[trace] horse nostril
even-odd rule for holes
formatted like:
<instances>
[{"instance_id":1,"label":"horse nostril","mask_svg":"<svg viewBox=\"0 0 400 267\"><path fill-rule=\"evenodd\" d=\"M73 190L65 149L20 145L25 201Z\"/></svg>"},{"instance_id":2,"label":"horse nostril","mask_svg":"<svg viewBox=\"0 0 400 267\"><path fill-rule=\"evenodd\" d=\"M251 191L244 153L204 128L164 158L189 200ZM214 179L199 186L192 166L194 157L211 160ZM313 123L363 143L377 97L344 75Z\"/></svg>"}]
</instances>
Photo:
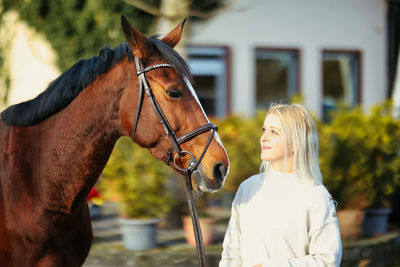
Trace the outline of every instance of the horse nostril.
<instances>
[{"instance_id":1,"label":"horse nostril","mask_svg":"<svg viewBox=\"0 0 400 267\"><path fill-rule=\"evenodd\" d=\"M214 165L213 170L214 179L218 182L221 183L223 182L226 175L227 174L227 170L226 166L222 163L218 163Z\"/></svg>"}]
</instances>

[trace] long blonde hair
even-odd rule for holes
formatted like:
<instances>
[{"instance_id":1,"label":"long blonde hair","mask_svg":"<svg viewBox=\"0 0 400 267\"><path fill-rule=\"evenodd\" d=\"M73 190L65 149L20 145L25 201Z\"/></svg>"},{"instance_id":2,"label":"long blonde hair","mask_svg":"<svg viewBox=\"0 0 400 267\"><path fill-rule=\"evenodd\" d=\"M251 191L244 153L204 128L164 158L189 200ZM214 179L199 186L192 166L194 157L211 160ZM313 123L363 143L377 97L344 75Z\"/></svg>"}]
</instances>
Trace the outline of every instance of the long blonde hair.
<instances>
[{"instance_id":1,"label":"long blonde hair","mask_svg":"<svg viewBox=\"0 0 400 267\"><path fill-rule=\"evenodd\" d=\"M319 166L318 157L318 135L316 125L312 117L305 107L299 104L273 104L268 111L266 115L272 114L276 116L280 119L283 129L286 134L287 142L285 153L285 159L289 153L293 153L293 171L297 173L299 176L312 178L318 182L322 183L322 177ZM271 166L270 162L263 161L260 169L267 172L270 170Z\"/></svg>"}]
</instances>

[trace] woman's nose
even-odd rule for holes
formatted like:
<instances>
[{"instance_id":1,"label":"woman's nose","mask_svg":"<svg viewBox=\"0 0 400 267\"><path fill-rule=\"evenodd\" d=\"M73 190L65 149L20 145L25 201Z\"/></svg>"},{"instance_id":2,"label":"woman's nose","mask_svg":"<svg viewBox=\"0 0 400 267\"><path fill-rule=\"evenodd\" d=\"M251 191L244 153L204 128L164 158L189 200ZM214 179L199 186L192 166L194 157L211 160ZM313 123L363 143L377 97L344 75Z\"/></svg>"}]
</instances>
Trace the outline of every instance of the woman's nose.
<instances>
[{"instance_id":1,"label":"woman's nose","mask_svg":"<svg viewBox=\"0 0 400 267\"><path fill-rule=\"evenodd\" d=\"M269 137L269 135L265 132L264 132L261 137L261 140L264 141L268 141Z\"/></svg>"}]
</instances>

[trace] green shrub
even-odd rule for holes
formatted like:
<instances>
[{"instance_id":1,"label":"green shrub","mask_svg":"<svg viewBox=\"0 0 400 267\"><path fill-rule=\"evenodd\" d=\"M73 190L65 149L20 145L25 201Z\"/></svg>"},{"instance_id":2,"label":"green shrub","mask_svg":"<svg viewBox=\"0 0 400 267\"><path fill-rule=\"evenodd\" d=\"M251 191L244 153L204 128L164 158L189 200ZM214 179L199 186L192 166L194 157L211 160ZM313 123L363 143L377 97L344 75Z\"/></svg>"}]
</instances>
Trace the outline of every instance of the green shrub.
<instances>
[{"instance_id":1,"label":"green shrub","mask_svg":"<svg viewBox=\"0 0 400 267\"><path fill-rule=\"evenodd\" d=\"M388 102L373 109L371 113L365 115L359 108L351 110L342 109L333 113L331 123L318 123L320 143L320 165L325 184L339 204L339 208L387 207L391 205L393 193L399 188L400 180L400 161L399 157L400 145L400 123L391 117L391 107Z\"/></svg>"},{"instance_id":2,"label":"green shrub","mask_svg":"<svg viewBox=\"0 0 400 267\"><path fill-rule=\"evenodd\" d=\"M318 128L320 145L319 160L324 183L339 204L338 208L389 207L391 203L393 195L400 187L400 123L391 117L391 107L389 102L374 108L371 113L365 114L358 108L351 110L342 108L332 114L332 120L327 123L316 120ZM121 211L125 216L134 217L157 217L168 211L172 204L172 197L166 186L166 181L177 174L155 159L144 149L137 147L129 138L123 138L118 142L110 159L104 171L100 186L108 199L113 199L120 203ZM219 134L230 159L230 171L222 192L236 193L241 182L252 175L258 173L261 161L259 140L266 111L261 110L252 118L233 115L221 120L214 120L219 128ZM208 198L217 197L207 193Z\"/></svg>"},{"instance_id":3,"label":"green shrub","mask_svg":"<svg viewBox=\"0 0 400 267\"><path fill-rule=\"evenodd\" d=\"M173 198L167 186L167 182L173 172L161 162L152 157L148 151L133 143L131 139L124 137L119 140L116 145L107 165L104 170L99 185L100 190L103 192L105 199L113 201L118 204L119 211L122 216L132 218L159 218L168 212L171 208L173 204Z\"/></svg>"},{"instance_id":4,"label":"green shrub","mask_svg":"<svg viewBox=\"0 0 400 267\"><path fill-rule=\"evenodd\" d=\"M236 192L241 182L247 178L259 172L261 162L260 155L261 151L259 142L262 131L262 127L266 112L264 111L259 111L254 118L250 118L236 115L232 115L223 120L215 122L219 128L218 133L229 156L230 162L230 171L224 186L224 190L234 193Z\"/></svg>"},{"instance_id":5,"label":"green shrub","mask_svg":"<svg viewBox=\"0 0 400 267\"><path fill-rule=\"evenodd\" d=\"M338 208L387 207L391 205L393 195L400 187L400 123L391 117L391 103L385 103L372 109L370 113L364 114L360 108L352 109L340 108L332 114L330 122L325 123L314 118L317 124L320 144L319 155L319 161L324 183L339 204ZM245 179L258 172L261 161L259 140L262 126L266 111L261 109L254 118L231 116L216 123L219 127L219 134L228 153L231 165L230 171L225 184L224 191L235 193L240 183Z\"/></svg>"}]
</instances>

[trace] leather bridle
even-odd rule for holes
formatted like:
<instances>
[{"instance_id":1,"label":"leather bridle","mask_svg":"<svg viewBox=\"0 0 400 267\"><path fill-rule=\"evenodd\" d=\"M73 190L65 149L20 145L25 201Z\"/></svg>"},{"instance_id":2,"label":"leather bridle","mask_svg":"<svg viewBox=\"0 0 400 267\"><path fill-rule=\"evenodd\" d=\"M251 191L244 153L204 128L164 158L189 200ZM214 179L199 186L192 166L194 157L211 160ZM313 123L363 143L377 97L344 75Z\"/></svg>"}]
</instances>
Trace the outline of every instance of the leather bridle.
<instances>
[{"instance_id":1,"label":"leather bridle","mask_svg":"<svg viewBox=\"0 0 400 267\"><path fill-rule=\"evenodd\" d=\"M200 266L206 266L205 256L205 252L200 228L192 194L191 174L196 171L206 152L211 143L215 133L218 129L216 125L212 123L208 123L198 128L188 132L179 137L169 123L161 108L155 98L146 78L145 73L158 68L170 67L176 69L172 64L158 64L143 68L141 62L135 54L135 62L139 84L139 95L136 113L133 125L132 138L134 142L140 115L143 102L143 92L145 93L159 120L166 134L169 138L171 142L171 146L163 158L163 162L168 165L172 159L173 152L177 151L173 159L174 166L184 174L185 179L185 188L189 209L192 219L193 226L195 234L196 244ZM211 129L211 134L201 155L197 160L191 152L183 150L180 145L203 133L210 131ZM177 160L186 154L192 158L188 161L188 167L178 166Z\"/></svg>"}]
</instances>

